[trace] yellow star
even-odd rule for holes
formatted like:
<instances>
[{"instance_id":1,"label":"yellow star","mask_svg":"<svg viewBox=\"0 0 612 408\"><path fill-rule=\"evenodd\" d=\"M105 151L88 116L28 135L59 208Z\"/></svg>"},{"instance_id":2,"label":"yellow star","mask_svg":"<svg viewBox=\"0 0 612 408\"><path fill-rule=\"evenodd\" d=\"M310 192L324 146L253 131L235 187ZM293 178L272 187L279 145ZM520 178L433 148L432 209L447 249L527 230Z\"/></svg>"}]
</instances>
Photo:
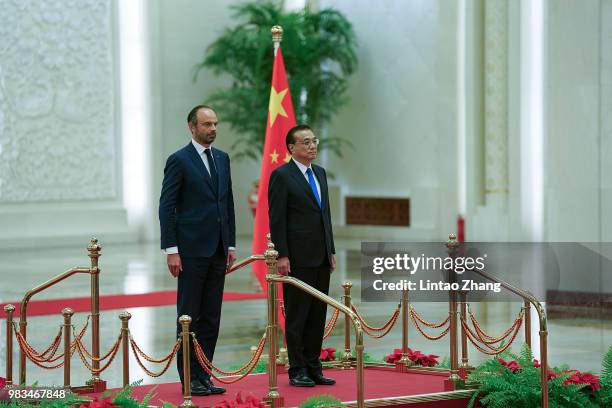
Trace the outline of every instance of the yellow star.
<instances>
[{"instance_id":1,"label":"yellow star","mask_svg":"<svg viewBox=\"0 0 612 408\"><path fill-rule=\"evenodd\" d=\"M272 127L275 121L277 116L280 115L284 117L288 117L287 113L282 105L283 100L289 89L287 88L277 93L272 85L271 90L269 104L270 123L270 127Z\"/></svg>"},{"instance_id":2,"label":"yellow star","mask_svg":"<svg viewBox=\"0 0 612 408\"><path fill-rule=\"evenodd\" d=\"M271 163L277 163L278 156L279 156L275 148L274 151L270 154L271 158Z\"/></svg>"},{"instance_id":3,"label":"yellow star","mask_svg":"<svg viewBox=\"0 0 612 408\"><path fill-rule=\"evenodd\" d=\"M292 156L287 152L285 156L284 161L286 163L290 161L288 160L290 160Z\"/></svg>"}]
</instances>

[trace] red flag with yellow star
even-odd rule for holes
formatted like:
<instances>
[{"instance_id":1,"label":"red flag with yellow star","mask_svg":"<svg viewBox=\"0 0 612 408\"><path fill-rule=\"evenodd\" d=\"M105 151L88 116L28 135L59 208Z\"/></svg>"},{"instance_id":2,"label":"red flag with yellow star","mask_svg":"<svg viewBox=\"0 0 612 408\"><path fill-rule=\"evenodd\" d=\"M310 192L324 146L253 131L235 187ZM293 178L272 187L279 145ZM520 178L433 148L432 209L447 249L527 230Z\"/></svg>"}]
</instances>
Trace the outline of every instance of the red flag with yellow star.
<instances>
[{"instance_id":1,"label":"red flag with yellow star","mask_svg":"<svg viewBox=\"0 0 612 408\"><path fill-rule=\"evenodd\" d=\"M266 249L267 245L266 236L269 232L268 203L268 185L271 172L281 165L289 161L291 157L286 147L285 142L286 135L291 128L295 126L295 117L284 64L280 46L275 56L273 68L272 81L269 103L269 108L259 184L257 204L255 216L255 224L252 250L254 254L262 254ZM262 288L267 292L267 285L265 279L267 268L265 262L255 262L253 268ZM279 322L284 329L284 316L279 312ZM279 298L283 294L279 285Z\"/></svg>"}]
</instances>

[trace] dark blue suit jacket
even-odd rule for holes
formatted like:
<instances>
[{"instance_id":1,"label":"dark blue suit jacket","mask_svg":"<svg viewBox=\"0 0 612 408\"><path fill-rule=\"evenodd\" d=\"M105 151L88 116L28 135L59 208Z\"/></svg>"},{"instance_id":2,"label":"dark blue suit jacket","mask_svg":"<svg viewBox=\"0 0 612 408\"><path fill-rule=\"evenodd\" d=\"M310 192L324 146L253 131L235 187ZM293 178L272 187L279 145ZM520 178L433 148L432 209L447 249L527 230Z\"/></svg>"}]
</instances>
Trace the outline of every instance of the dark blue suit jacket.
<instances>
[{"instance_id":1,"label":"dark blue suit jacket","mask_svg":"<svg viewBox=\"0 0 612 408\"><path fill-rule=\"evenodd\" d=\"M235 246L235 219L229 155L222 151L212 147L212 152L218 174L218 191L214 191L211 177L192 142L168 157L164 171L164 179L160 198L159 215L161 230L161 249L177 246L182 257L210 257L215 253L221 237L226 255L228 246Z\"/></svg>"}]
</instances>

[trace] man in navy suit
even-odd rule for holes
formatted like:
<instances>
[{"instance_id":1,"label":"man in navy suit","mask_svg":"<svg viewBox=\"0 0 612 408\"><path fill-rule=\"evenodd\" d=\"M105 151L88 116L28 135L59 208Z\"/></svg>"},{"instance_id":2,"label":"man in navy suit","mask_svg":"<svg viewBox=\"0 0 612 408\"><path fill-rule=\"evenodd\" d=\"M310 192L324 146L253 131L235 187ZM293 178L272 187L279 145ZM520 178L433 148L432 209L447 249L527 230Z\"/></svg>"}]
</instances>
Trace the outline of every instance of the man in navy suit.
<instances>
[{"instance_id":1,"label":"man in navy suit","mask_svg":"<svg viewBox=\"0 0 612 408\"><path fill-rule=\"evenodd\" d=\"M328 295L330 276L336 265L326 173L322 167L312 164L317 155L318 140L308 125L298 125L290 130L286 137L287 149L292 153L292 159L271 173L268 194L271 238L279 254L278 268L279 274L292 276ZM284 284L283 290L286 313L286 338L290 365L289 372L290 385L300 387L311 387L317 385L333 385L336 381L323 376L319 359L323 338L326 314L326 304L288 284Z\"/></svg>"},{"instance_id":2,"label":"man in navy suit","mask_svg":"<svg viewBox=\"0 0 612 408\"><path fill-rule=\"evenodd\" d=\"M198 105L190 111L187 120L192 139L186 146L169 156L166 163L160 200L159 215L161 230L161 248L167 255L167 264L171 275L178 279L177 302L177 316L188 315L192 318L190 329L194 333L208 360L212 361L219 331L223 290L226 272L235 260L235 218L229 156L224 152L211 146L216 137L217 118L213 109L205 105ZM191 351L191 379L183 379L182 353L177 354L177 365L181 382L190 381L192 395L204 395L225 393L225 389L213 385L207 372L202 369L194 354L192 344ZM182 331L177 321L177 334Z\"/></svg>"}]
</instances>

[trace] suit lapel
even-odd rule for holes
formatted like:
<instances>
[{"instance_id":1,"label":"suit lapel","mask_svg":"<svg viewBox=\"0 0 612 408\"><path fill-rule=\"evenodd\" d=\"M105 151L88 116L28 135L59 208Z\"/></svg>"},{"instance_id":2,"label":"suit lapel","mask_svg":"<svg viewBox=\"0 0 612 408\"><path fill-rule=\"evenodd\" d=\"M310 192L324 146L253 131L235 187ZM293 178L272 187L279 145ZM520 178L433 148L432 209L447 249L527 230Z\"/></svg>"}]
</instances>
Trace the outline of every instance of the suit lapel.
<instances>
[{"instance_id":1,"label":"suit lapel","mask_svg":"<svg viewBox=\"0 0 612 408\"><path fill-rule=\"evenodd\" d=\"M204 179L208 186L209 186L210 190L214 192L211 178L201 158L196 149L191 142L187 145L187 150L191 159L201 175Z\"/></svg>"},{"instance_id":2,"label":"suit lapel","mask_svg":"<svg viewBox=\"0 0 612 408\"><path fill-rule=\"evenodd\" d=\"M320 208L315 196L309 184L304 175L293 161L294 160L290 160L290 168L292 169L291 174L292 176L297 182L304 189L306 194L311 200L313 204L316 208Z\"/></svg>"}]
</instances>

